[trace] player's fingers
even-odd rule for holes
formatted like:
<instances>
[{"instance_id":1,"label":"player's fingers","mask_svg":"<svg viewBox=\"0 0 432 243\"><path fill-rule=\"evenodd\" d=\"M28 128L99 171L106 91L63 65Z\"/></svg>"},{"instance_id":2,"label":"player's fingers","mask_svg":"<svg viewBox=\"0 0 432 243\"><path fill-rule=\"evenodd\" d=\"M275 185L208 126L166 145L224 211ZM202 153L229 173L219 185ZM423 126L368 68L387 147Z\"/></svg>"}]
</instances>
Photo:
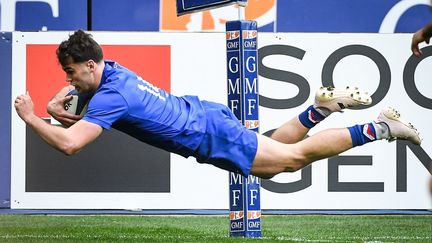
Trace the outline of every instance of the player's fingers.
<instances>
[{"instance_id":1,"label":"player's fingers","mask_svg":"<svg viewBox=\"0 0 432 243\"><path fill-rule=\"evenodd\" d=\"M419 45L412 45L411 49L413 54L418 57L419 56L421 55L421 52L418 46Z\"/></svg>"},{"instance_id":2,"label":"player's fingers","mask_svg":"<svg viewBox=\"0 0 432 243\"><path fill-rule=\"evenodd\" d=\"M30 100L31 100L31 97L29 91L26 91L26 93L22 95L23 99Z\"/></svg>"},{"instance_id":3,"label":"player's fingers","mask_svg":"<svg viewBox=\"0 0 432 243\"><path fill-rule=\"evenodd\" d=\"M26 95L22 94L20 95L19 95L16 97L15 102L19 102L23 100L24 100L25 96Z\"/></svg>"},{"instance_id":4,"label":"player's fingers","mask_svg":"<svg viewBox=\"0 0 432 243\"><path fill-rule=\"evenodd\" d=\"M19 104L20 102L20 97L18 96L15 100L14 102L15 106Z\"/></svg>"},{"instance_id":5,"label":"player's fingers","mask_svg":"<svg viewBox=\"0 0 432 243\"><path fill-rule=\"evenodd\" d=\"M71 95L67 96L66 96L62 98L61 99L62 104L63 103L71 101L73 98L73 96Z\"/></svg>"}]
</instances>

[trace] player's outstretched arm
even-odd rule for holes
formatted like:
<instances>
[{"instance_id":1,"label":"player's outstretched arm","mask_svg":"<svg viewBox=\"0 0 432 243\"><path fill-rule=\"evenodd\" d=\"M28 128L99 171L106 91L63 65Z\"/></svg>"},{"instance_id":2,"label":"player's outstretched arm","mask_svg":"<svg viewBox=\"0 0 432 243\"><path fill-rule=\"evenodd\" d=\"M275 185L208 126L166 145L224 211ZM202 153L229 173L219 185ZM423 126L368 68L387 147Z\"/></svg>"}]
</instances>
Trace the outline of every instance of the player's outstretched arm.
<instances>
[{"instance_id":1,"label":"player's outstretched arm","mask_svg":"<svg viewBox=\"0 0 432 243\"><path fill-rule=\"evenodd\" d=\"M28 92L17 97L14 104L17 112L21 119L39 135L44 140L53 147L68 155L72 155L80 151L84 147L96 139L101 134L103 129L98 125L82 120L77 122L69 128L65 128L49 124L34 114L34 106L31 98Z\"/></svg>"},{"instance_id":2,"label":"player's outstretched arm","mask_svg":"<svg viewBox=\"0 0 432 243\"><path fill-rule=\"evenodd\" d=\"M412 38L411 49L414 55L419 57L420 55L421 57L422 53L418 45L423 42L426 42L428 45L432 34L432 22L429 22L428 24L414 34Z\"/></svg>"}]
</instances>

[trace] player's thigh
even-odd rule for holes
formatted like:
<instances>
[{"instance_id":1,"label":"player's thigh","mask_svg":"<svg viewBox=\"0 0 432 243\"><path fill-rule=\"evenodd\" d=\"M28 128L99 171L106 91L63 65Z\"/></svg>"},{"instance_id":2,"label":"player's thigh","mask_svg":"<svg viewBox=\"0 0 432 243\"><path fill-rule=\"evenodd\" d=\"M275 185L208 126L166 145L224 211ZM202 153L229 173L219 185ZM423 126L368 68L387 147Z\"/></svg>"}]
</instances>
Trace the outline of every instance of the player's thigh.
<instances>
[{"instance_id":1,"label":"player's thigh","mask_svg":"<svg viewBox=\"0 0 432 243\"><path fill-rule=\"evenodd\" d=\"M284 144L270 138L266 137L262 135L258 135L258 146L257 153L254 160L251 172L254 174L263 173L272 176L279 173L286 171L294 171L298 170L302 166L301 162L299 158L297 146L296 144Z\"/></svg>"}]
</instances>

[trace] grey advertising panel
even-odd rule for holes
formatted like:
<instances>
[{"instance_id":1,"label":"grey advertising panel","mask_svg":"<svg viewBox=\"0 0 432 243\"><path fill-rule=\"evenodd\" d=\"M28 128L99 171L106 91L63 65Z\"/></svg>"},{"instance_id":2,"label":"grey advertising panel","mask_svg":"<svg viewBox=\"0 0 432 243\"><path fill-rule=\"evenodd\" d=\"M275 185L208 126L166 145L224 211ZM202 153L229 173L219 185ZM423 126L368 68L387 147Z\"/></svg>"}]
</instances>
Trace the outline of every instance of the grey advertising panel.
<instances>
[{"instance_id":1,"label":"grey advertising panel","mask_svg":"<svg viewBox=\"0 0 432 243\"><path fill-rule=\"evenodd\" d=\"M51 147L47 144L29 128L27 128L26 155L26 192L170 192L170 154L164 151L141 142L116 130L104 131L101 137L73 156L67 156Z\"/></svg>"}]
</instances>

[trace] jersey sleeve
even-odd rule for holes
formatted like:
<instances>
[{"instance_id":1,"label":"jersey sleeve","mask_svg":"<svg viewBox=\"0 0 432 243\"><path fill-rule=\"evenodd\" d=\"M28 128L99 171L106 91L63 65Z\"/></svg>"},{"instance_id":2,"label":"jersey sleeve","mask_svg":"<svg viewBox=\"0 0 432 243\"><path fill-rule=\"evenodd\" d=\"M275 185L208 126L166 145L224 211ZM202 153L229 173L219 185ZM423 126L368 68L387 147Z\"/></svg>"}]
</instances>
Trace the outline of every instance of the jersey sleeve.
<instances>
[{"instance_id":1,"label":"jersey sleeve","mask_svg":"<svg viewBox=\"0 0 432 243\"><path fill-rule=\"evenodd\" d=\"M108 89L98 91L90 101L88 109L86 113L82 119L95 124L99 125L105 129L110 129L112 125L122 117L126 115L128 111L128 105L126 101L122 95L118 92L114 90Z\"/></svg>"}]
</instances>

